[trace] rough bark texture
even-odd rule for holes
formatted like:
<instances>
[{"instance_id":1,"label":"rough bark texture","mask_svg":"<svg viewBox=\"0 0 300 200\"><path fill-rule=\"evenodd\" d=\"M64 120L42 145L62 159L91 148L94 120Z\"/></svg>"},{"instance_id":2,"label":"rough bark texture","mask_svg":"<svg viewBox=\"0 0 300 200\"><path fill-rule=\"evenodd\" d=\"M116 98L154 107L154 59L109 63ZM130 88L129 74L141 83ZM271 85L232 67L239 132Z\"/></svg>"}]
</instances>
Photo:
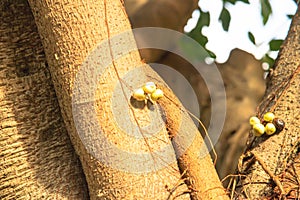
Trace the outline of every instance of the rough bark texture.
<instances>
[{"instance_id":1,"label":"rough bark texture","mask_svg":"<svg viewBox=\"0 0 300 200\"><path fill-rule=\"evenodd\" d=\"M80 162L72 146L64 124L61 115L49 72L46 65L46 61L43 49L31 11L27 1L23 0L6 0L0 2L0 122L0 199L88 199L88 193L84 175L82 171Z\"/></svg>"},{"instance_id":2,"label":"rough bark texture","mask_svg":"<svg viewBox=\"0 0 300 200\"><path fill-rule=\"evenodd\" d=\"M300 99L300 40L300 11L298 7L297 12L293 19L288 35L281 49L275 65L275 70L269 76L268 87L265 95L257 114L260 118L266 111L272 111L279 118L285 120L285 129L278 134L256 138L250 137L248 143L248 149L240 160L240 173L248 175L242 181L244 195L252 199L266 197L271 197L274 193L274 187L278 189L278 196L282 196L289 195L291 191L297 189L297 187L292 188L286 187L287 185L283 184L286 180L282 173L291 167L290 172L294 172L294 176L298 175L297 170L292 170L293 162L297 162L296 156L299 149L299 136L300 130L299 121ZM251 140L255 140L251 146Z\"/></svg>"},{"instance_id":3,"label":"rough bark texture","mask_svg":"<svg viewBox=\"0 0 300 200\"><path fill-rule=\"evenodd\" d=\"M234 49L231 53L228 61L223 64L218 64L218 69L223 79L226 92L226 117L224 126L221 134L215 147L218 157L216 166L220 177L223 178L228 175L235 173L235 167L241 154L243 153L248 136L247 136L249 125L249 117L255 114L255 108L260 101L265 91L265 81L263 78L263 70L259 61L255 59L253 55L238 49ZM164 66L155 67L155 70L162 76L182 102L185 107L195 115L200 118L206 127L209 127L211 119L211 98L205 82L197 69L208 67L210 66L199 61L198 65L194 66L178 56L170 53L159 62L176 70L167 70ZM221 96L218 85L214 85L214 95ZM214 105L215 109L222 110L218 107L224 105L215 103ZM198 101L191 97L194 91ZM178 74L183 75L186 79L184 82ZM186 80L188 80L189 87L188 88Z\"/></svg>"},{"instance_id":4,"label":"rough bark texture","mask_svg":"<svg viewBox=\"0 0 300 200\"><path fill-rule=\"evenodd\" d=\"M179 103L174 94L167 90L165 91L167 98L162 99L161 105L165 108L166 116L167 128L171 136L173 145L176 153L179 158L179 165L187 184L192 192L192 199L228 199L225 190L219 181L218 176L215 172L211 158L202 138L197 128L189 118L188 113L184 110L183 106ZM186 144L190 145L185 150Z\"/></svg>"},{"instance_id":5,"label":"rough bark texture","mask_svg":"<svg viewBox=\"0 0 300 200\"><path fill-rule=\"evenodd\" d=\"M185 199L189 197L185 184L181 184L179 170L175 161L161 169L147 173L133 173L111 168L93 157L81 141L76 131L73 119L72 110L71 100L73 92L73 86L75 78L88 54L102 41L114 35L130 29L129 21L119 0L109 1L57 1L49 0L45 1L29 0L30 4L34 13L50 67L50 71L52 76L66 126L76 150L80 157L87 178L91 199L165 199L169 196L175 196L187 192L177 198ZM138 80L140 84L149 80L157 80L159 86L165 91L167 96L172 96L173 101L177 102L168 89L153 71L142 63L137 51L133 51L110 65L103 73L99 80L94 107L96 111L99 124L106 137L118 147L137 153L143 152L152 154L152 149L160 148L162 144L169 144L167 129L162 129L154 139L148 141L148 145L145 145L145 137L139 142L127 136L118 126L112 114L112 100L117 84L127 85ZM202 145L200 135L196 134L196 140L181 159L184 160L183 165L186 165L192 192L195 199L211 199L219 196L226 199L225 193L218 179L210 159L207 154L200 156L198 147ZM122 120L123 124L137 123L147 123L146 113L151 111L146 107L139 109L133 108L128 104L126 110L133 111L131 121ZM176 134L177 117L171 113L181 109L180 103L169 104L163 107L166 112L169 128L174 128L172 134ZM91 124L89 116L83 116L81 123L81 129L88 133L90 138L96 141L94 145L95 150L103 143L91 129L96 124ZM131 79L126 79L126 83L120 82L119 77L125 77L130 70L134 70L144 65L144 69L135 73ZM82 91L91 89L88 76L81 86ZM105 55L100 59L114 55L108 47ZM106 149L96 154L107 155L111 149ZM185 119L181 123L188 125L194 123ZM119 100L119 104L126 102L123 95ZM142 163L137 163L142 168L150 167ZM122 41L114 45L122 47ZM184 142L177 140L175 146ZM128 163L134 168L136 163ZM142 85L137 84L132 86L136 88ZM210 170L201 174L204 169ZM207 168L200 169L204 164ZM175 157L175 153L168 156ZM195 164L188 164L194 160ZM206 184L204 180L211 182ZM113 160L115 157L107 158ZM82 101L87 100L82 97Z\"/></svg>"},{"instance_id":6,"label":"rough bark texture","mask_svg":"<svg viewBox=\"0 0 300 200\"><path fill-rule=\"evenodd\" d=\"M39 29L40 33L44 39L43 42L47 57L49 61L51 74L53 78L65 121L75 147L80 156L87 179L91 198L96 199L160 199L167 198L169 193L166 187L173 188L180 179L180 173L173 170L176 163L168 168L147 174L137 174L110 168L99 161L90 154L82 143L75 129L75 125L73 120L71 103L72 89L76 74L89 53L103 40L108 39L107 25L111 36L129 29L130 27L121 5L120 1L110 1L105 4L105 1L47 1L43 2L37 1L30 1L31 7L35 12L35 16ZM97 110L102 111L98 114L100 126L111 140L127 146L133 144L133 142L125 143L121 138L125 136L118 128L112 115L110 98L113 94L114 87L119 81L112 66L99 81L103 83L97 93L100 100ZM116 64L118 67L118 72L121 77L129 70L144 64L139 59L138 52L135 51L124 58L121 62ZM84 129L88 132L90 129L89 119L85 119L86 121ZM81 85L83 89L89 90L88 85L89 77L87 77L86 85ZM111 53L107 51L107 57ZM54 59L56 54L58 59ZM183 195L182 198L189 196Z\"/></svg>"},{"instance_id":7,"label":"rough bark texture","mask_svg":"<svg viewBox=\"0 0 300 200\"><path fill-rule=\"evenodd\" d=\"M249 117L255 114L255 108L260 101L265 91L265 81L263 78L263 71L261 66L261 62L255 59L253 55L238 49L233 49L227 62L223 64L217 64L223 79L226 91L226 100L227 104L226 119L222 133L215 147L218 157L216 166L219 176L223 178L228 175L235 173L235 167L238 161L239 156L243 153L248 136L247 135L249 123L248 124ZM207 87L203 79L197 70L201 67L208 67L201 59L198 66L193 66L182 58L169 52L165 52L151 49L145 49L140 51L141 55L146 61L150 61L168 66L176 70L171 70L166 67L153 65L154 70L165 80L186 108L191 112L198 117L201 110L201 119L207 128L211 118L211 98L208 92ZM132 23L133 28L145 26L149 25L157 27L168 27L174 30L182 31L184 26L191 15L193 10L197 8L197 1L160 1L136 0L125 0L125 6ZM170 49L181 49L175 41L171 41L169 45ZM167 10L169 12L157 13L158 10ZM181 20L176 20L174 13L178 16ZM192 98L194 92L198 101ZM145 41L142 36L140 42L138 39L137 43ZM214 91L217 94L217 85ZM214 105L216 107L223 105ZM180 76L184 76L185 80Z\"/></svg>"}]
</instances>

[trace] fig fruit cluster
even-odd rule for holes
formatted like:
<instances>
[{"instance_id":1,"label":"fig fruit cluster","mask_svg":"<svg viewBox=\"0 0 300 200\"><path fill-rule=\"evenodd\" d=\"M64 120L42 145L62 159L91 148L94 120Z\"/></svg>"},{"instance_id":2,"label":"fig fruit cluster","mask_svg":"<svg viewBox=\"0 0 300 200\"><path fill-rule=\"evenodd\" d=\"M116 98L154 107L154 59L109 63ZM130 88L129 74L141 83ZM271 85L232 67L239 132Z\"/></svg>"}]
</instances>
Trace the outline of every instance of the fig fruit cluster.
<instances>
[{"instance_id":1,"label":"fig fruit cluster","mask_svg":"<svg viewBox=\"0 0 300 200\"><path fill-rule=\"evenodd\" d=\"M143 87L139 88L133 92L132 96L135 100L140 101L150 100L151 102L155 102L159 99L163 97L164 95L162 90L157 88L155 83L153 82L148 82L144 84Z\"/></svg>"},{"instance_id":2,"label":"fig fruit cluster","mask_svg":"<svg viewBox=\"0 0 300 200\"><path fill-rule=\"evenodd\" d=\"M272 112L268 112L263 115L263 120L261 120L257 117L256 116L252 116L249 120L249 122L252 127L252 131L253 135L258 137L264 135L262 134L273 135L274 133L278 133L284 129L285 124L283 120L275 117L275 116Z\"/></svg>"}]
</instances>

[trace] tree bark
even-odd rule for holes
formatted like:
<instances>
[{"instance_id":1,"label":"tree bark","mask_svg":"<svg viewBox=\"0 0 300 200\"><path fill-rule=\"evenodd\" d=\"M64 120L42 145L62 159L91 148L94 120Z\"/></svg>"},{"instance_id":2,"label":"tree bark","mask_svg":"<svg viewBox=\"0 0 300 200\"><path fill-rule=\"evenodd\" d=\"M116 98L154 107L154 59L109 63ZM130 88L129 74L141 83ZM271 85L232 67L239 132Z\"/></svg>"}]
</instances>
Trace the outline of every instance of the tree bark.
<instances>
[{"instance_id":1,"label":"tree bark","mask_svg":"<svg viewBox=\"0 0 300 200\"><path fill-rule=\"evenodd\" d=\"M277 188L277 196L287 196L294 188L288 188L282 184L285 180L283 173L289 170L288 166L292 167L291 163L293 163L295 158L298 154L300 129L299 120L300 96L300 56L299 52L300 46L300 9L299 7L294 17L287 37L280 51L275 64L275 70L269 74L268 81L267 90L263 99L258 109L257 115L261 118L264 113L268 111L274 112L275 116L285 121L285 128L280 133L270 136L265 136L258 138L250 137L248 143L247 150L240 159L240 163L239 170L241 174L246 174L246 177L242 180L244 196L253 199L265 197L271 197L275 192L274 188Z\"/></svg>"},{"instance_id":2,"label":"tree bark","mask_svg":"<svg viewBox=\"0 0 300 200\"><path fill-rule=\"evenodd\" d=\"M215 146L215 149L218 155L216 166L219 176L223 178L230 174L235 173L236 169L232 166L236 166L239 156L243 153L246 142L250 116L254 115L256 106L260 102L265 91L265 80L263 77L264 72L261 66L261 62L255 59L253 55L238 49L233 49L227 62L223 64L217 64L223 79L226 92L226 120L221 134ZM211 97L207 89L207 85L195 67L206 67L204 63L200 64L203 60L199 59L199 66L195 66L186 61L182 58L175 54L161 50L147 48L139 50L142 58L151 63L160 63L176 70L176 71L170 71L165 67L160 66L153 69L162 76L182 102L186 108L198 117L200 117L199 110L201 110L201 120L206 127L209 127L211 116ZM165 0L156 1L142 0L125 0L125 7L134 28L152 26L156 27L169 28L183 32L184 27L191 16L193 11L197 8L198 0L181 1ZM184 76L189 82L189 86L192 86L198 101L191 100L191 92L183 81L178 78L177 72ZM147 36L136 37L138 46L147 42L151 45L153 38L149 41ZM183 48L175 41L171 39L167 46L173 50ZM214 104L214 106L224 106L221 104ZM214 94L219 93L215 89Z\"/></svg>"},{"instance_id":3,"label":"tree bark","mask_svg":"<svg viewBox=\"0 0 300 200\"><path fill-rule=\"evenodd\" d=\"M80 162L72 146L64 124L62 118L49 72L47 66L42 44L29 6L26 0L4 0L0 4L0 111L0 199L88 199L88 195L87 186Z\"/></svg>"},{"instance_id":4,"label":"tree bark","mask_svg":"<svg viewBox=\"0 0 300 200\"><path fill-rule=\"evenodd\" d=\"M108 66L97 66L97 61L86 60L87 56L91 55L98 45L118 34L130 30L130 25L123 7L119 0L107 1L57 1L49 0L45 1L29 0L43 43L63 117L73 144L80 157L87 180L91 199L164 199L177 196L183 199L189 198L189 192L185 184L182 184L181 176L176 162L165 163L163 158L158 158L153 149L159 149L164 145L170 145L169 133L175 150L168 152L166 159L179 157L180 163L182 175L187 176L186 182L189 186L194 199L226 199L225 193L219 181L213 165L209 156L203 147L203 142L193 123L187 116L178 101L159 77L146 65L141 61L137 49L114 61L118 47L123 48L123 42L136 46L132 36L115 41L109 40L104 49L105 54L98 55L99 62L106 59L111 60ZM153 106L140 108L136 108L129 102L130 92L150 80L155 81L167 96L159 102L166 114L167 126L160 130L155 137L148 139L143 136L140 140L129 137L119 126L124 123L126 127L132 124L140 128L139 124L147 123L148 114L153 112ZM97 126L109 141L124 152L134 152L128 157L118 158L119 154L111 155L111 149L103 148L103 142L95 130ZM175 137L179 131L178 129L180 122L188 127L185 131L191 130L195 138L185 152L181 152L181 146L186 144L179 137ZM126 111L131 114L130 120L122 119L118 124L114 110L122 105L126 105ZM96 90L92 91L94 99L85 99L84 93L90 90L94 83L92 77L98 70L102 70L102 76L98 77ZM148 158L152 159L155 165L161 162L163 167L156 169L148 165L149 159L138 160L141 153L148 154ZM118 169L116 165L109 164L120 164L127 160L132 162L124 163L138 171L122 170ZM95 63L87 72L86 77L80 77L80 73L90 61ZM77 107L83 105L79 113L75 113L72 109L72 98L75 94L78 99L74 99ZM83 78L78 87L74 87L78 77ZM112 162L108 164L99 160L99 156ZM91 115L95 110L96 116L96 122L91 120ZM85 104L92 103L92 109L86 110ZM185 139L191 140L186 133ZM154 111L158 113L158 109L154 106ZM126 77L130 71L132 76ZM78 134L81 130L84 136ZM119 93L115 93L117 87ZM79 122L79 126L75 122Z\"/></svg>"}]
</instances>

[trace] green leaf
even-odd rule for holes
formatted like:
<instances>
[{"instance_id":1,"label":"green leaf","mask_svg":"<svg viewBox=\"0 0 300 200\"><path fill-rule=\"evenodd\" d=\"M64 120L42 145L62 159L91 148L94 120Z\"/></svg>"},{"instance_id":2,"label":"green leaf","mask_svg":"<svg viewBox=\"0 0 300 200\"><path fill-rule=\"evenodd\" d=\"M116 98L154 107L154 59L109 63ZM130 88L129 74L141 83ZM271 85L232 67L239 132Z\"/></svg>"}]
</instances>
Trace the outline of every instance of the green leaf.
<instances>
[{"instance_id":1,"label":"green leaf","mask_svg":"<svg viewBox=\"0 0 300 200\"><path fill-rule=\"evenodd\" d=\"M208 41L207 37L202 34L202 29L204 26L208 26L210 22L210 16L209 12L204 12L200 9L199 8L200 13L200 17L199 18L196 26L188 35L194 39L201 45L204 47Z\"/></svg>"},{"instance_id":2,"label":"green leaf","mask_svg":"<svg viewBox=\"0 0 300 200\"><path fill-rule=\"evenodd\" d=\"M197 23L198 24L202 26L209 26L210 20L210 16L209 12L204 12L200 9L199 8L200 12L200 16L199 19Z\"/></svg>"},{"instance_id":3,"label":"green leaf","mask_svg":"<svg viewBox=\"0 0 300 200\"><path fill-rule=\"evenodd\" d=\"M247 4L250 4L248 0L238 0L236 1L240 1Z\"/></svg>"},{"instance_id":4,"label":"green leaf","mask_svg":"<svg viewBox=\"0 0 300 200\"><path fill-rule=\"evenodd\" d=\"M255 45L256 44L254 35L250 32L248 32L248 37L251 42Z\"/></svg>"},{"instance_id":5,"label":"green leaf","mask_svg":"<svg viewBox=\"0 0 300 200\"><path fill-rule=\"evenodd\" d=\"M204 58L210 57L210 52L205 48L200 48L194 45L192 45L186 37L182 37L179 41L179 43L178 44L183 51L183 52L189 59L196 60L204 61L206 59Z\"/></svg>"},{"instance_id":6,"label":"green leaf","mask_svg":"<svg viewBox=\"0 0 300 200\"><path fill-rule=\"evenodd\" d=\"M281 48L280 47L283 42L283 40L278 39L276 40L275 38L273 41L272 39L269 43L269 47L271 51L277 51Z\"/></svg>"},{"instance_id":7,"label":"green leaf","mask_svg":"<svg viewBox=\"0 0 300 200\"><path fill-rule=\"evenodd\" d=\"M206 43L208 42L208 38L201 33L203 32L191 32L191 34L188 34L189 36L198 42L201 46L205 47Z\"/></svg>"},{"instance_id":8,"label":"green leaf","mask_svg":"<svg viewBox=\"0 0 300 200\"><path fill-rule=\"evenodd\" d=\"M211 58L216 59L216 55L211 51L207 49L206 50L207 52Z\"/></svg>"},{"instance_id":9,"label":"green leaf","mask_svg":"<svg viewBox=\"0 0 300 200\"><path fill-rule=\"evenodd\" d=\"M272 68L274 64L275 60L267 54L265 54L263 58L262 57L261 62L265 62L269 64L270 68Z\"/></svg>"},{"instance_id":10,"label":"green leaf","mask_svg":"<svg viewBox=\"0 0 300 200\"><path fill-rule=\"evenodd\" d=\"M291 19L295 16L293 14L289 14L286 16L290 19Z\"/></svg>"},{"instance_id":11,"label":"green leaf","mask_svg":"<svg viewBox=\"0 0 300 200\"><path fill-rule=\"evenodd\" d=\"M227 3L235 4L237 0L223 0L224 3L229 2Z\"/></svg>"},{"instance_id":12,"label":"green leaf","mask_svg":"<svg viewBox=\"0 0 300 200\"><path fill-rule=\"evenodd\" d=\"M219 19L221 21L223 29L226 31L228 31L231 18L229 11L224 7L223 8L220 14Z\"/></svg>"},{"instance_id":13,"label":"green leaf","mask_svg":"<svg viewBox=\"0 0 300 200\"><path fill-rule=\"evenodd\" d=\"M200 16L195 27L191 32L201 32L202 28L205 26L209 26L210 20L210 16L209 12L204 12L200 9L199 8L200 14Z\"/></svg>"},{"instance_id":14,"label":"green leaf","mask_svg":"<svg viewBox=\"0 0 300 200\"><path fill-rule=\"evenodd\" d=\"M272 10L269 0L260 0L261 6L261 14L263 18L263 24L265 25L267 22L271 13L272 13Z\"/></svg>"},{"instance_id":15,"label":"green leaf","mask_svg":"<svg viewBox=\"0 0 300 200\"><path fill-rule=\"evenodd\" d=\"M237 2L239 1L244 3L249 4L249 1L247 0L223 0L224 3L228 3L226 2L233 4L233 5Z\"/></svg>"}]
</instances>

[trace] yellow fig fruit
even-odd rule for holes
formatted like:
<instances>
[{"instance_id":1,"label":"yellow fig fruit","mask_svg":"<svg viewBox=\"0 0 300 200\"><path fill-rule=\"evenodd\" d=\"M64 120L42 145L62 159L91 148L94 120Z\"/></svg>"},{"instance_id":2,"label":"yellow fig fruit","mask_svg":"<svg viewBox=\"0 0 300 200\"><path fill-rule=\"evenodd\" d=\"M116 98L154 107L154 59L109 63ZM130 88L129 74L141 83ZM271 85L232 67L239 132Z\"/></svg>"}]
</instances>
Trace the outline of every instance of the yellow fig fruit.
<instances>
[{"instance_id":1,"label":"yellow fig fruit","mask_svg":"<svg viewBox=\"0 0 300 200\"><path fill-rule=\"evenodd\" d=\"M254 126L252 125L256 124L260 123L260 121L258 117L254 116L252 116L249 120L250 125Z\"/></svg>"},{"instance_id":2,"label":"yellow fig fruit","mask_svg":"<svg viewBox=\"0 0 300 200\"><path fill-rule=\"evenodd\" d=\"M266 113L265 113L263 117L264 121L268 122L272 122L275 117L275 116L272 112L268 112Z\"/></svg>"},{"instance_id":3,"label":"yellow fig fruit","mask_svg":"<svg viewBox=\"0 0 300 200\"><path fill-rule=\"evenodd\" d=\"M254 135L258 136L262 136L260 135L264 134L265 130L265 128L263 124L259 123L258 124L254 124L253 127Z\"/></svg>"},{"instance_id":4,"label":"yellow fig fruit","mask_svg":"<svg viewBox=\"0 0 300 200\"><path fill-rule=\"evenodd\" d=\"M265 130L266 134L271 135L275 133L276 132L276 128L274 124L272 123L267 123L265 126Z\"/></svg>"},{"instance_id":5,"label":"yellow fig fruit","mask_svg":"<svg viewBox=\"0 0 300 200\"><path fill-rule=\"evenodd\" d=\"M160 89L156 89L151 95L150 97L152 101L156 101L160 98L164 96L163 91Z\"/></svg>"},{"instance_id":6,"label":"yellow fig fruit","mask_svg":"<svg viewBox=\"0 0 300 200\"><path fill-rule=\"evenodd\" d=\"M144 90L142 88L138 88L140 89L135 90L132 96L132 97L138 101L143 101L147 98L146 97Z\"/></svg>"},{"instance_id":7,"label":"yellow fig fruit","mask_svg":"<svg viewBox=\"0 0 300 200\"><path fill-rule=\"evenodd\" d=\"M147 82L143 87L144 92L150 94L151 94L156 90L156 86L154 82Z\"/></svg>"}]
</instances>

